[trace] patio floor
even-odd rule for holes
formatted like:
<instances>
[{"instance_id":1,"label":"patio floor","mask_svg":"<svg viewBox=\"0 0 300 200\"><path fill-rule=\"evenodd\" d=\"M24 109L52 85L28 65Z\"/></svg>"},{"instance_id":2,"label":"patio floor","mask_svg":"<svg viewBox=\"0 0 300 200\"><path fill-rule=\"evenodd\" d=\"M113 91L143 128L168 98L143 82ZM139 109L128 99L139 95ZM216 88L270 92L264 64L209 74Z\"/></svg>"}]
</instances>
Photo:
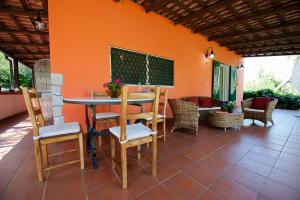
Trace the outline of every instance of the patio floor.
<instances>
[{"instance_id":1,"label":"patio floor","mask_svg":"<svg viewBox=\"0 0 300 200\"><path fill-rule=\"evenodd\" d=\"M19 116L4 122L0 122L0 200L11 199L16 200L23 199L51 199L55 200L66 199L74 200L85 199L93 200L98 199L183 199L223 199L238 200L257 199L261 200L274 199L300 199L300 119L294 116L300 113L292 111L276 110L274 114L275 126L264 128L262 123L257 122L253 126L250 120L245 120L244 125L241 131L230 129L226 132L220 129L211 128L201 124L197 138L187 130L178 131L174 134L168 133L166 144L159 142L158 147L158 173L156 177L152 177L150 171L150 149L145 151L140 161L135 159L135 150L130 151L128 157L128 189L122 191L118 170L112 171L110 164L110 149L108 143L108 138L104 138L104 144L98 151L99 169L95 170L91 167L89 155L85 155L86 170L80 171L78 164L53 170L46 174L47 180L42 183L38 182L35 166L35 161L31 131L31 125L26 116ZM63 143L49 147L48 151L58 151L72 147L75 143ZM60 157L49 159L53 164L67 159L72 159L78 155L74 152Z\"/></svg>"}]
</instances>

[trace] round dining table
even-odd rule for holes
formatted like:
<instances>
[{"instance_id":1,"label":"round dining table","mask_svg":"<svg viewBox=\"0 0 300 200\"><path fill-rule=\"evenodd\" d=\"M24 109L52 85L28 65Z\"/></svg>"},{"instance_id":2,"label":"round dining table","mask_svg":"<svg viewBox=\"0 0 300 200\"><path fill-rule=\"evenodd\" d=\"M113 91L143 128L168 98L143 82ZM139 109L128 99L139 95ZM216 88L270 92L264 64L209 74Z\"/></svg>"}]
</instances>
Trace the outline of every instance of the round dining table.
<instances>
[{"instance_id":1,"label":"round dining table","mask_svg":"<svg viewBox=\"0 0 300 200\"><path fill-rule=\"evenodd\" d=\"M108 135L111 133L107 130L97 131L96 126L96 106L99 105L120 104L121 104L121 99L119 98L112 98L108 96L106 97L91 97L69 98L64 98L63 102L67 104L74 104L81 105L85 106L85 115L87 130L87 137L86 142L87 152L92 154L92 164L94 169L98 169L98 164L96 154L96 148L94 143L96 135L97 136L103 136ZM153 101L150 99L129 99L127 103L133 105L137 106L141 106L141 109L144 103L150 103ZM90 118L89 109L90 107L91 111L92 122L90 122Z\"/></svg>"}]
</instances>

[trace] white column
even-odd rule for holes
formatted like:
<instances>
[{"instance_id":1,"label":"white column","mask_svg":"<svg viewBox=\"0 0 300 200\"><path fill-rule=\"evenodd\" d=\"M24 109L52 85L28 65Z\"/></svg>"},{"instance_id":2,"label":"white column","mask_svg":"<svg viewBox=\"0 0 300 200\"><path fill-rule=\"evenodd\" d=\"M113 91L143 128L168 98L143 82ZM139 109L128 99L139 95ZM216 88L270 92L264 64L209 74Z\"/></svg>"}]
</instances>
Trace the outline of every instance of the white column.
<instances>
[{"instance_id":1,"label":"white column","mask_svg":"<svg viewBox=\"0 0 300 200\"><path fill-rule=\"evenodd\" d=\"M61 93L61 88L63 84L63 75L61 74L55 73L51 73L51 87L52 97L53 115L53 120L54 124L57 124L64 123L64 116L62 115L63 97Z\"/></svg>"}]
</instances>

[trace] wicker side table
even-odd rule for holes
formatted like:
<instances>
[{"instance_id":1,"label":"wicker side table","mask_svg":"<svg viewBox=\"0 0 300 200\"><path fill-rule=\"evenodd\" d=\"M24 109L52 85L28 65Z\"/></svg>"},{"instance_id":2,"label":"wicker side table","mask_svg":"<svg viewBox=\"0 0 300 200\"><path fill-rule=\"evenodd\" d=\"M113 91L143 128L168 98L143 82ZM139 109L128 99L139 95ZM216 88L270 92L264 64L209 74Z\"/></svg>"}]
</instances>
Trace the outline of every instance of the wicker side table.
<instances>
[{"instance_id":1,"label":"wicker side table","mask_svg":"<svg viewBox=\"0 0 300 200\"><path fill-rule=\"evenodd\" d=\"M223 128L224 128L225 132L227 128L232 127L237 127L239 130L241 126L242 126L244 118L244 113L240 113L236 112L235 113L217 112L210 112L208 115L208 122L211 126Z\"/></svg>"}]
</instances>

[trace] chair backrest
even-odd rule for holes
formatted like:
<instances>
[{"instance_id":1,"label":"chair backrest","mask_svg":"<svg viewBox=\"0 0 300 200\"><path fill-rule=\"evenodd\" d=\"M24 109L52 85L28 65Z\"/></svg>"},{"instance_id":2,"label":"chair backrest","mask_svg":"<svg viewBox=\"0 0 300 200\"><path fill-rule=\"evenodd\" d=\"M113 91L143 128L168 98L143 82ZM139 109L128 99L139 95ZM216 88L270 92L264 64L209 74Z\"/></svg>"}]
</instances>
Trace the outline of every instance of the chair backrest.
<instances>
[{"instance_id":1,"label":"chair backrest","mask_svg":"<svg viewBox=\"0 0 300 200\"><path fill-rule=\"evenodd\" d=\"M157 131L157 118L159 101L160 89L160 87L155 87L154 91L149 92L145 93L134 92L130 93L128 91L128 86L123 86L122 88L121 101L121 114L120 121L121 135L120 140L122 141L126 140L126 130L127 120L147 119L148 118L152 117L152 131ZM151 99L152 101L152 107L151 112L132 113L128 113L127 109L128 105L128 101L132 99L137 99L135 100L144 99Z\"/></svg>"},{"instance_id":2,"label":"chair backrest","mask_svg":"<svg viewBox=\"0 0 300 200\"><path fill-rule=\"evenodd\" d=\"M97 97L107 97L108 96L105 92L101 92L91 91L91 96L92 98ZM109 106L109 113L111 110L111 106L109 103L108 108Z\"/></svg>"},{"instance_id":3,"label":"chair backrest","mask_svg":"<svg viewBox=\"0 0 300 200\"><path fill-rule=\"evenodd\" d=\"M168 91L166 88L163 93L162 91L160 94L160 99L161 97L159 104L160 107L161 105L162 109L162 115L165 116L166 116L166 110L168 99Z\"/></svg>"},{"instance_id":4,"label":"chair backrest","mask_svg":"<svg viewBox=\"0 0 300 200\"><path fill-rule=\"evenodd\" d=\"M33 126L33 136L39 136L39 126L44 126L45 124L44 116L43 115L39 100L37 93L35 89L32 89L30 92L27 87L22 87L22 90L26 106L27 110ZM37 120L38 118L38 122ZM39 121L39 125L38 123Z\"/></svg>"}]
</instances>

